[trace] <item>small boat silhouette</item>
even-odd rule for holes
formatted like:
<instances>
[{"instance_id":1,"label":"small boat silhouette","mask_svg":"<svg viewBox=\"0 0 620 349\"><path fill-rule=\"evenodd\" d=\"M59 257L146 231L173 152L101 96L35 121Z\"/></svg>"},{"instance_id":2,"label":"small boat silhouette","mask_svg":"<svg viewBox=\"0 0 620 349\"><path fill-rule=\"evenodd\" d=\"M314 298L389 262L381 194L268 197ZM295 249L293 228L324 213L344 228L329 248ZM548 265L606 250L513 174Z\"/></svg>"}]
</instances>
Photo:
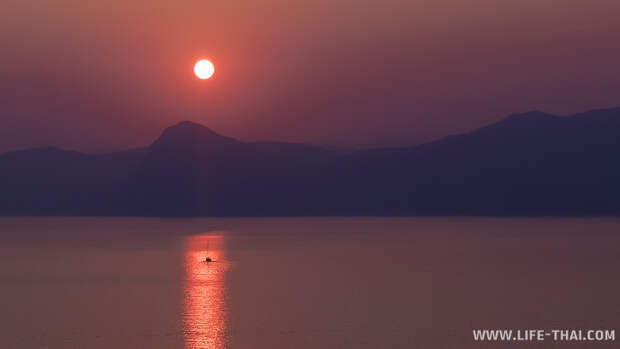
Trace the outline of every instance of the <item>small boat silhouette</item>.
<instances>
[{"instance_id":1,"label":"small boat silhouette","mask_svg":"<svg viewBox=\"0 0 620 349\"><path fill-rule=\"evenodd\" d=\"M207 251L206 255L207 255L205 258L204 262L213 262L212 258L209 257L209 241L207 241Z\"/></svg>"}]
</instances>

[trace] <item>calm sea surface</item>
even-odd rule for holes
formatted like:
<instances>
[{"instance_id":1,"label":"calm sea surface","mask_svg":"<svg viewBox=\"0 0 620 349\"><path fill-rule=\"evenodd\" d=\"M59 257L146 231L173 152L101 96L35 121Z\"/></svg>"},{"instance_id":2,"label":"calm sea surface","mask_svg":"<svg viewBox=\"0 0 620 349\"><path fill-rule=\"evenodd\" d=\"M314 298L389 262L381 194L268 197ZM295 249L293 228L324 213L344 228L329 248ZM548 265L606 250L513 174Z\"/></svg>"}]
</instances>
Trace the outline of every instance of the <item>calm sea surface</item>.
<instances>
[{"instance_id":1,"label":"calm sea surface","mask_svg":"<svg viewBox=\"0 0 620 349\"><path fill-rule=\"evenodd\" d=\"M0 218L0 348L355 348L592 348L615 347L620 340L610 343L566 343L549 341L529 343L473 342L472 329L614 329L620 333L620 219L385 218L202 219L78 218ZM215 262L203 262L208 254Z\"/></svg>"}]
</instances>

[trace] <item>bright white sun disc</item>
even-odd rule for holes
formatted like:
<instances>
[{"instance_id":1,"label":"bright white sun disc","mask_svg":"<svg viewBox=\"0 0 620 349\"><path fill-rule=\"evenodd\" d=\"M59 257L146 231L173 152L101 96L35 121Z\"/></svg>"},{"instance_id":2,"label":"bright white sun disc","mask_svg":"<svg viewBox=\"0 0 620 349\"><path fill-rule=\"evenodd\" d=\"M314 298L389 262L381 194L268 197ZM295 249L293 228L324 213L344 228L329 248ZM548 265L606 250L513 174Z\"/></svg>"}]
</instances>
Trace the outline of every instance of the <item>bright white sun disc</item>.
<instances>
[{"instance_id":1,"label":"bright white sun disc","mask_svg":"<svg viewBox=\"0 0 620 349\"><path fill-rule=\"evenodd\" d=\"M194 67L194 71L196 76L200 79L207 79L211 77L214 73L214 66L209 60L203 59L197 62Z\"/></svg>"}]
</instances>

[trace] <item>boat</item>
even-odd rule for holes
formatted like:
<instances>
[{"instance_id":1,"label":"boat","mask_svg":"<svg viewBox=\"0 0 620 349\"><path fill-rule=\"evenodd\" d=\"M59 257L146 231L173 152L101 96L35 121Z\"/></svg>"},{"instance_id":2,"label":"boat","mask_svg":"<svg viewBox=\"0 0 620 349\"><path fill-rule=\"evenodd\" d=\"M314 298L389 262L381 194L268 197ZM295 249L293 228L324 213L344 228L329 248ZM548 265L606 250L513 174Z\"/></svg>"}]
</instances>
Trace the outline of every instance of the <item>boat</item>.
<instances>
[{"instance_id":1,"label":"boat","mask_svg":"<svg viewBox=\"0 0 620 349\"><path fill-rule=\"evenodd\" d=\"M206 256L204 260L204 262L210 263L208 262L213 262L213 260L210 256L209 258L209 241L207 241L207 251Z\"/></svg>"}]
</instances>

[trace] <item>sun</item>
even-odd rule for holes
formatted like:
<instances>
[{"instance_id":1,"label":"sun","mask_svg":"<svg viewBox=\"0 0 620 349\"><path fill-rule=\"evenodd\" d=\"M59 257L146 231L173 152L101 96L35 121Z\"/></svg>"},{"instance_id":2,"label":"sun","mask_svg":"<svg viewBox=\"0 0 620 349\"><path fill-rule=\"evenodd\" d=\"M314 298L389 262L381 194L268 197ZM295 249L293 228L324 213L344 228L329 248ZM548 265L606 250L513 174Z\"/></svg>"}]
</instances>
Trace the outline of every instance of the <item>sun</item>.
<instances>
[{"instance_id":1,"label":"sun","mask_svg":"<svg viewBox=\"0 0 620 349\"><path fill-rule=\"evenodd\" d=\"M200 59L194 66L194 70L195 74L198 78L203 80L205 79L209 79L213 75L215 70L213 65L210 61L205 59Z\"/></svg>"}]
</instances>

